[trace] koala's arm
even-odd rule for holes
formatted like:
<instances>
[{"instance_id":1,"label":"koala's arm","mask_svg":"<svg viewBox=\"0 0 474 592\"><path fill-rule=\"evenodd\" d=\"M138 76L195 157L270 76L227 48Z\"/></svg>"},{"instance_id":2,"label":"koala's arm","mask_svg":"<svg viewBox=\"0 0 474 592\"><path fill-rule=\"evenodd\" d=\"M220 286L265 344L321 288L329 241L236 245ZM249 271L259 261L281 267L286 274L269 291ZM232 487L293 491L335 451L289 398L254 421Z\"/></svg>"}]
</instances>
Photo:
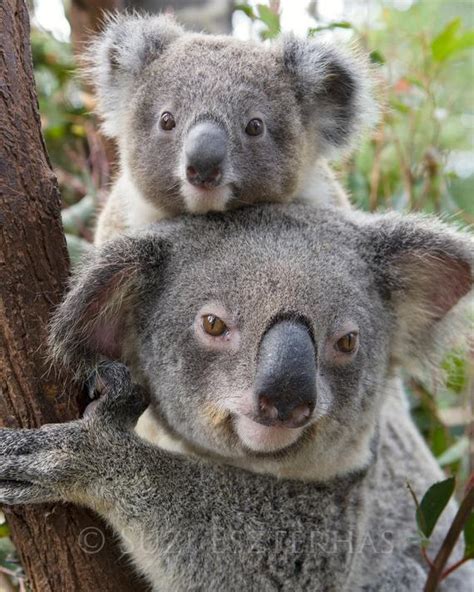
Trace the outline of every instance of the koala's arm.
<instances>
[{"instance_id":1,"label":"koala's arm","mask_svg":"<svg viewBox=\"0 0 474 592\"><path fill-rule=\"evenodd\" d=\"M129 458L129 463L138 454L143 453L141 443L131 431L138 417L146 407L146 396L140 387L131 385L128 371L122 364L102 364L97 377L97 390L105 395L100 401L90 404L94 411L89 411L83 419L63 424L49 424L37 429L25 430L0 429L0 502L5 504L36 503L64 500L84 504L108 516L114 495L113 491L123 480L119 466Z\"/></svg>"},{"instance_id":2,"label":"koala's arm","mask_svg":"<svg viewBox=\"0 0 474 592\"><path fill-rule=\"evenodd\" d=\"M172 537L179 539L181 515L188 513L194 499L203 499L197 489L200 479L199 464L191 460L169 454L144 442L133 431L133 427L147 404L145 393L140 387L131 384L129 371L121 364L107 363L98 368L97 391L102 393L100 400L91 404L93 408L83 419L63 424L53 424L30 430L0 429L0 504L27 504L66 501L89 507L104 517L121 536L124 547L134 558L136 566L153 585L167 576L159 564L159 556L171 554L179 564L179 550L174 549ZM186 516L188 522L199 524L201 516ZM188 547L181 542L178 546L185 555ZM173 585L164 589L188 589ZM182 538L190 534L184 531Z\"/></svg>"}]
</instances>

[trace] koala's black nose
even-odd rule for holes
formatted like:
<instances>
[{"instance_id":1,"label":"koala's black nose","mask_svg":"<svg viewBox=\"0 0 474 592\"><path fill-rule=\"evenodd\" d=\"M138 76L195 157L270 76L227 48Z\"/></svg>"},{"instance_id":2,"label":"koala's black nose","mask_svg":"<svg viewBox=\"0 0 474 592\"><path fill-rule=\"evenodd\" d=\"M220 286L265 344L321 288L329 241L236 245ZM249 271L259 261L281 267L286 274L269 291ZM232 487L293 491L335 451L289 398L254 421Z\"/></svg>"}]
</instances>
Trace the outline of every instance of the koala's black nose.
<instances>
[{"instance_id":1,"label":"koala's black nose","mask_svg":"<svg viewBox=\"0 0 474 592\"><path fill-rule=\"evenodd\" d=\"M223 166L227 155L227 135L224 129L214 122L206 121L197 124L189 130L184 146L186 162L186 175L189 182L196 186L205 187L215 187L221 182Z\"/></svg>"},{"instance_id":2,"label":"koala's black nose","mask_svg":"<svg viewBox=\"0 0 474 592\"><path fill-rule=\"evenodd\" d=\"M260 345L257 369L254 387L257 407L255 420L266 425L281 425L287 427L300 427L307 423L314 409L316 401L316 371L315 348L308 330L303 323L287 320L278 322L270 328L264 336Z\"/></svg>"}]
</instances>

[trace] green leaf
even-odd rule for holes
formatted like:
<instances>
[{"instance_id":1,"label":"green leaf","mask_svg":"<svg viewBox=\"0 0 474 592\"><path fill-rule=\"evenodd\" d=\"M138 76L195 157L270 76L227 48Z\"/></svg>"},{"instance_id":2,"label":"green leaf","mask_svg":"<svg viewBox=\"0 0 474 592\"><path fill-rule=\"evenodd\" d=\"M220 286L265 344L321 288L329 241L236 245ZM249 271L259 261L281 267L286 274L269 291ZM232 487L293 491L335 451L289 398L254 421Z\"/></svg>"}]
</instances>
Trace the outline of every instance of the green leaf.
<instances>
[{"instance_id":1,"label":"green leaf","mask_svg":"<svg viewBox=\"0 0 474 592\"><path fill-rule=\"evenodd\" d=\"M407 76L406 79L410 84L415 86L419 88L424 91L425 89L425 87L422 81L417 78L413 76Z\"/></svg>"},{"instance_id":2,"label":"green leaf","mask_svg":"<svg viewBox=\"0 0 474 592\"><path fill-rule=\"evenodd\" d=\"M257 18L252 7L250 5L243 3L235 5L235 10L239 10L245 13L250 19L254 20Z\"/></svg>"},{"instance_id":3,"label":"green leaf","mask_svg":"<svg viewBox=\"0 0 474 592\"><path fill-rule=\"evenodd\" d=\"M344 21L340 21L342 22L335 22L331 24L328 26L330 29L339 28L348 29L352 28L352 24L348 22Z\"/></svg>"},{"instance_id":4,"label":"green leaf","mask_svg":"<svg viewBox=\"0 0 474 592\"><path fill-rule=\"evenodd\" d=\"M370 59L372 63L379 64L384 64L386 60L382 54L379 50L372 50L370 54Z\"/></svg>"},{"instance_id":5,"label":"green leaf","mask_svg":"<svg viewBox=\"0 0 474 592\"><path fill-rule=\"evenodd\" d=\"M430 487L423 497L416 512L416 519L418 527L421 532L425 537L429 538L433 531L440 516L450 499L453 493L455 485L455 478L451 477L443 481L436 483Z\"/></svg>"},{"instance_id":6,"label":"green leaf","mask_svg":"<svg viewBox=\"0 0 474 592\"><path fill-rule=\"evenodd\" d=\"M0 523L0 538L6 537L10 535L10 533L8 525L6 523L2 523L1 525Z\"/></svg>"},{"instance_id":7,"label":"green leaf","mask_svg":"<svg viewBox=\"0 0 474 592\"><path fill-rule=\"evenodd\" d=\"M441 61L445 59L446 53L456 36L456 34L461 26L461 18L458 17L449 22L443 30L433 40L431 44L432 54L436 61Z\"/></svg>"},{"instance_id":8,"label":"green leaf","mask_svg":"<svg viewBox=\"0 0 474 592\"><path fill-rule=\"evenodd\" d=\"M280 32L280 18L278 14L265 5L259 4L257 7L259 18L267 27L268 30L264 32L264 38L269 39L276 37Z\"/></svg>"},{"instance_id":9,"label":"green leaf","mask_svg":"<svg viewBox=\"0 0 474 592\"><path fill-rule=\"evenodd\" d=\"M462 351L454 351L449 353L442 363L442 367L446 374L446 387L454 392L459 394L465 391L468 379L468 370L467 366L466 353Z\"/></svg>"},{"instance_id":10,"label":"green leaf","mask_svg":"<svg viewBox=\"0 0 474 592\"><path fill-rule=\"evenodd\" d=\"M469 441L467 436L463 436L456 442L446 450L439 456L437 458L438 463L443 467L447 465L457 462L463 458L463 456L469 447Z\"/></svg>"},{"instance_id":11,"label":"green leaf","mask_svg":"<svg viewBox=\"0 0 474 592\"><path fill-rule=\"evenodd\" d=\"M0 538L4 538L9 536L10 534L9 528L4 515L2 511L0 509Z\"/></svg>"},{"instance_id":12,"label":"green leaf","mask_svg":"<svg viewBox=\"0 0 474 592\"><path fill-rule=\"evenodd\" d=\"M416 508L416 515L418 515L420 504L416 494L411 485L408 481L406 485L414 501ZM421 539L421 543L422 547L427 547L429 542L429 541L423 534L419 528L419 532Z\"/></svg>"},{"instance_id":13,"label":"green leaf","mask_svg":"<svg viewBox=\"0 0 474 592\"><path fill-rule=\"evenodd\" d=\"M8 537L2 537L0 540L0 567L5 567L10 570L15 571L20 567L13 563L15 555L15 550L10 538Z\"/></svg>"},{"instance_id":14,"label":"green leaf","mask_svg":"<svg viewBox=\"0 0 474 592\"><path fill-rule=\"evenodd\" d=\"M474 47L474 30L469 30L459 37L453 45L453 50L457 52L462 50L467 49Z\"/></svg>"},{"instance_id":15,"label":"green leaf","mask_svg":"<svg viewBox=\"0 0 474 592\"><path fill-rule=\"evenodd\" d=\"M474 47L474 30L470 30L458 35L461 24L461 18L456 18L449 23L445 28L432 42L431 46L433 58L438 62L442 62L462 51L469 48Z\"/></svg>"},{"instance_id":16,"label":"green leaf","mask_svg":"<svg viewBox=\"0 0 474 592\"><path fill-rule=\"evenodd\" d=\"M474 559L474 510L470 515L464 527L464 532L463 530L464 538L464 546L465 544L464 553L464 558Z\"/></svg>"},{"instance_id":17,"label":"green leaf","mask_svg":"<svg viewBox=\"0 0 474 592\"><path fill-rule=\"evenodd\" d=\"M398 101L394 99L393 99L389 101L392 108L404 114L406 114L410 112L410 107L409 107L400 101Z\"/></svg>"},{"instance_id":18,"label":"green leaf","mask_svg":"<svg viewBox=\"0 0 474 592\"><path fill-rule=\"evenodd\" d=\"M352 28L351 23L343 21L339 22L336 22L308 29L307 33L308 37L312 37L318 32L336 29L337 28L348 29Z\"/></svg>"}]
</instances>

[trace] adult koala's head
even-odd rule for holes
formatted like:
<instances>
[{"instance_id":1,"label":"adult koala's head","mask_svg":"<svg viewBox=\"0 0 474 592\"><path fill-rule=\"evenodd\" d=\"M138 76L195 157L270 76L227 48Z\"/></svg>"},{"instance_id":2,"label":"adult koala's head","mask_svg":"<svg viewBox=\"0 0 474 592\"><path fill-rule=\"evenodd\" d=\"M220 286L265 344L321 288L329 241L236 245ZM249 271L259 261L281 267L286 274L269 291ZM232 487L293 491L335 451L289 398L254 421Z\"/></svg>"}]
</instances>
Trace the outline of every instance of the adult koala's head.
<instances>
[{"instance_id":1,"label":"adult koala's head","mask_svg":"<svg viewBox=\"0 0 474 592\"><path fill-rule=\"evenodd\" d=\"M294 459L311 446L312 463L317 457L321 475L330 476L330 470L349 470L367 461L371 439L388 378L397 365L436 353L450 325L450 312L472 289L473 241L431 219L393 215L373 216L297 206L262 205L230 213L187 218L155 225L149 231L134 238L124 238L106 245L74 278L72 290L56 314L51 341L59 359L88 373L100 354L132 363L150 390L154 410L165 427L194 448L227 457L279 462L283 457Z\"/></svg>"},{"instance_id":2,"label":"adult koala's head","mask_svg":"<svg viewBox=\"0 0 474 592\"><path fill-rule=\"evenodd\" d=\"M318 158L330 156L350 145L364 126L373 120L375 111L368 65L362 56L319 42L288 37L271 46L221 36L187 33L169 17L118 16L111 19L89 51L89 70L96 88L105 131L118 140L123 166L143 195L169 215L190 212L221 211L242 204L261 202L288 202L298 193Z\"/></svg>"}]
</instances>

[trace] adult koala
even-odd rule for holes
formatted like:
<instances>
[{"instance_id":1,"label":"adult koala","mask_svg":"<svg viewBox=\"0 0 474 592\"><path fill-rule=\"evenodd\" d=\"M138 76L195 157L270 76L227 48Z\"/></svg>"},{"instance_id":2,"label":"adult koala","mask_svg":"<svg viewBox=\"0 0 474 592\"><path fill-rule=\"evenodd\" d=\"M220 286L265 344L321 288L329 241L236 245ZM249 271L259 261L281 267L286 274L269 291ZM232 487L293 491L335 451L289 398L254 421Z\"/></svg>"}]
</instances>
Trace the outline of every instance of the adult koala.
<instances>
[{"instance_id":1,"label":"adult koala","mask_svg":"<svg viewBox=\"0 0 474 592\"><path fill-rule=\"evenodd\" d=\"M320 204L348 205L347 199L325 161L352 146L364 127L374 122L377 113L368 63L362 55L320 42L287 37L270 46L223 36L188 33L167 16L149 17L118 15L110 20L89 51L89 73L98 95L98 110L104 121L104 131L118 142L120 157L120 173L105 207L99 217L96 235L97 245L125 231L186 212L197 213L221 211L259 202L288 202L298 199Z\"/></svg>"},{"instance_id":2,"label":"adult koala","mask_svg":"<svg viewBox=\"0 0 474 592\"><path fill-rule=\"evenodd\" d=\"M398 369L416 359L435 360L444 339L455 327L455 315L472 290L473 240L429 218L374 215L297 205L260 205L235 212L183 218L158 224L146 233L106 244L76 275L70 292L56 314L52 338L57 356L84 377L94 373L100 354L130 363L140 387L133 384L125 367L116 362L98 366L96 385L104 395L85 419L34 430L0 430L0 502L8 504L68 500L95 508L120 533L125 547L155 590L178 591L421 591L427 572L417 544L413 505L406 488L407 479L419 494L443 475L410 420L397 379ZM174 454L148 444L132 430L145 405L146 391L158 421L182 443L185 454ZM467 565L447 578L448 590L471 591L473 570ZM455 508L449 506L433 540L436 549Z\"/></svg>"}]
</instances>

